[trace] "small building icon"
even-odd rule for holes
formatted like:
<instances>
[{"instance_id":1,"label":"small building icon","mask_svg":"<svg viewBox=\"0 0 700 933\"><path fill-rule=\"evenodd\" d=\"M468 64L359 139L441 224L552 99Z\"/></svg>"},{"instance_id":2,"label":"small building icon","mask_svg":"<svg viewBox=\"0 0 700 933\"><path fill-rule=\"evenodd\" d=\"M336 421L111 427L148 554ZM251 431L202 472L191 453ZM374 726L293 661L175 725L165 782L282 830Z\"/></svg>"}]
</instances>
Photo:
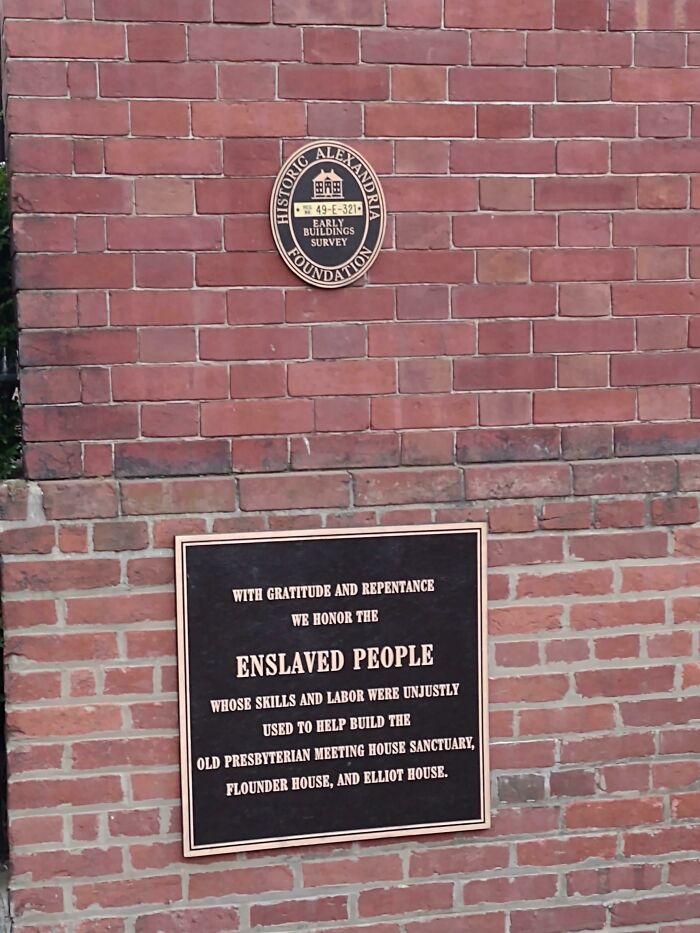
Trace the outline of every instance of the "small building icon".
<instances>
[{"instance_id":1,"label":"small building icon","mask_svg":"<svg viewBox=\"0 0 700 933\"><path fill-rule=\"evenodd\" d=\"M332 168L330 171L321 171L313 180L313 199L343 199L343 181Z\"/></svg>"}]
</instances>

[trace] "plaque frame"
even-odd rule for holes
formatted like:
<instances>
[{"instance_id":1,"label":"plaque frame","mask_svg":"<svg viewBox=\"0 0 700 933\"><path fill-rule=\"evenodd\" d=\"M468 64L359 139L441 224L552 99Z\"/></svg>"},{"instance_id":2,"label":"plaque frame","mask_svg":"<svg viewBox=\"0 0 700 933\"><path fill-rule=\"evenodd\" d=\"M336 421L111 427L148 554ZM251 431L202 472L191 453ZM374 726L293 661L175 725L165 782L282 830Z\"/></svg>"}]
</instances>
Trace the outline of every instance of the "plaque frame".
<instances>
[{"instance_id":1,"label":"plaque frame","mask_svg":"<svg viewBox=\"0 0 700 933\"><path fill-rule=\"evenodd\" d=\"M489 743L487 602L487 523L450 523L443 524L324 529L183 535L175 537L175 565L180 769L182 802L183 854L187 858L359 841L401 838L489 829L491 825L491 809ZM479 758L479 774L482 809L478 820L458 820L427 824L403 825L306 835L272 837L213 845L196 845L193 840L192 757L190 753L190 724L188 644L188 616L186 592L186 550L189 545L205 546L225 543L236 544L278 541L301 541L327 538L344 539L466 533L477 535L477 635L479 646L478 718L480 727Z\"/></svg>"},{"instance_id":2,"label":"plaque frame","mask_svg":"<svg viewBox=\"0 0 700 933\"><path fill-rule=\"evenodd\" d=\"M305 284L327 290L333 290L349 286L365 276L378 258L384 245L387 223L387 204L380 177L368 159L351 145L331 139L321 139L306 143L292 153L284 162L275 179L269 202L269 216L272 234L278 253L289 270ZM373 182L378 199L379 223L370 257L354 271L350 271L339 279L325 279L319 276L322 269L330 273L351 266L366 247L368 239L374 239L370 227L371 211L367 202L368 216L364 235L351 256L340 262L328 266L313 258L297 241L292 223L289 228L292 243L286 244L277 217L277 202L288 174L298 159L315 150L319 152L324 149L342 150L360 163ZM335 156L315 160L332 164L348 175L353 176L352 170ZM306 264L317 271L318 275L312 275L305 267L304 263L296 264L290 254L295 249L306 260ZM295 202L295 194L298 182L297 177L289 194L288 209L291 215ZM346 201L340 194L339 200Z\"/></svg>"}]
</instances>

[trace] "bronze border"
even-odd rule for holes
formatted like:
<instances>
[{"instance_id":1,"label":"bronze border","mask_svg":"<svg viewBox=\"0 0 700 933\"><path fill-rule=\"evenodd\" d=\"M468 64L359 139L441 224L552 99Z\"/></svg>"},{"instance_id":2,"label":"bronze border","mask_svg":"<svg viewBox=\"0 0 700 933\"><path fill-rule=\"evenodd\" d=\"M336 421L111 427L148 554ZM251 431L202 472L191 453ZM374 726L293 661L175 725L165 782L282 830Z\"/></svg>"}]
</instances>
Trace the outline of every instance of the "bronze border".
<instances>
[{"instance_id":1,"label":"bronze border","mask_svg":"<svg viewBox=\"0 0 700 933\"><path fill-rule=\"evenodd\" d=\"M315 287L327 289L338 289L351 284L359 279L368 272L376 260L382 248L386 231L387 217L386 199L380 180L372 165L360 152L345 143L326 139L322 139L307 144L296 150L284 163L276 177L270 199L270 206L269 213L271 229L277 250L286 265L300 280ZM340 283L323 283L306 276L289 260L278 233L275 218L274 206L281 183L287 170L297 157L301 154L312 149L324 146L332 146L341 147L350 152L363 163L375 181L380 200L381 212L381 225L377 243L367 264L353 276Z\"/></svg>"},{"instance_id":2,"label":"bronze border","mask_svg":"<svg viewBox=\"0 0 700 933\"><path fill-rule=\"evenodd\" d=\"M186 858L311 845L488 829L491 825L490 794L488 696L487 585L487 525L483 523L452 523L446 524L339 529L316 529L305 531L256 532L248 533L175 536L178 672L183 838L183 853ZM328 537L346 538L421 535L472 532L478 536L480 564L478 570L479 592L477 600L479 609L478 634L480 641L480 683L479 700L482 814L479 820L464 822L457 821L434 824L404 825L364 831L358 830L314 836L272 837L238 843L225 843L215 846L195 846L192 839L191 757L189 753L190 722L189 717L189 677L187 647L187 629L188 623L185 578L187 546L279 540L302 540Z\"/></svg>"}]
</instances>

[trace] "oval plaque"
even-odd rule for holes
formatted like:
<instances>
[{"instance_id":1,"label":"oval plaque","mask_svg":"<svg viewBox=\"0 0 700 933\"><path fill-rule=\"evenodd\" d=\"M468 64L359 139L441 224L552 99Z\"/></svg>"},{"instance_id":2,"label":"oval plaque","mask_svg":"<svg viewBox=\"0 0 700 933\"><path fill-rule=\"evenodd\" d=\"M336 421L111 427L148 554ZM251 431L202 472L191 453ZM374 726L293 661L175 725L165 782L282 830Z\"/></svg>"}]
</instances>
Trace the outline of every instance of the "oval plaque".
<instances>
[{"instance_id":1,"label":"oval plaque","mask_svg":"<svg viewBox=\"0 0 700 933\"><path fill-rule=\"evenodd\" d=\"M271 224L276 244L283 259L293 272L308 284L324 288L337 288L350 284L367 272L381 249L386 223L385 201L378 177L363 156L348 146L337 142L319 141L305 146L293 154L282 167L274 186L271 199Z\"/></svg>"}]
</instances>

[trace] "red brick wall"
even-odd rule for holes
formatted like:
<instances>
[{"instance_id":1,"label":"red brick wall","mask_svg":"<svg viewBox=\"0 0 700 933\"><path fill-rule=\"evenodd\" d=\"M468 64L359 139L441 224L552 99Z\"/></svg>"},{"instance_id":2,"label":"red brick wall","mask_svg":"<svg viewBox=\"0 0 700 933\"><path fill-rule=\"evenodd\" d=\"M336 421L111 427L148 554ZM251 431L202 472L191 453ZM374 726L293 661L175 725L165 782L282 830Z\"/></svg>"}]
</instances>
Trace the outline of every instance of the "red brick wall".
<instances>
[{"instance_id":1,"label":"red brick wall","mask_svg":"<svg viewBox=\"0 0 700 933\"><path fill-rule=\"evenodd\" d=\"M697 217L700 170L700 13L690 0L271 0L4 0L4 81L14 200L28 481L0 491L8 675L13 910L22 933L227 933L235 929L410 933L563 933L613 928L638 933L696 933L700 916L697 882L700 845L700 529L700 239ZM488 833L183 862L180 853L171 539L176 532L462 520L485 519L490 525L494 826ZM293 147L321 135L346 139L368 156L383 179L390 216L385 248L364 284L332 293L310 289L293 277L273 248L266 212L274 174Z\"/></svg>"}]
</instances>

